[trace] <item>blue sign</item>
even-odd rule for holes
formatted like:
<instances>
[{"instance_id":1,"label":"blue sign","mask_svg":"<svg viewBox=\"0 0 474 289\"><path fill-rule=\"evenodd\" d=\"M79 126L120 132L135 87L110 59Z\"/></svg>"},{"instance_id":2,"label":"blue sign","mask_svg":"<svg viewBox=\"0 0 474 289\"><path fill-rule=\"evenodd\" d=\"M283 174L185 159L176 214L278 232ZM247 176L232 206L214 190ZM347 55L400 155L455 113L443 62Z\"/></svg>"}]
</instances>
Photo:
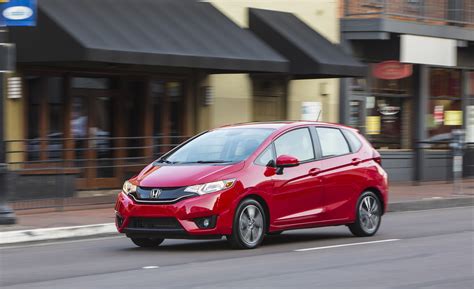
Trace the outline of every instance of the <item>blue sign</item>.
<instances>
[{"instance_id":1,"label":"blue sign","mask_svg":"<svg viewBox=\"0 0 474 289\"><path fill-rule=\"evenodd\" d=\"M0 3L0 13L1 11L0 20L0 26L36 26L37 4L37 0L10 0L5 3Z\"/></svg>"}]
</instances>

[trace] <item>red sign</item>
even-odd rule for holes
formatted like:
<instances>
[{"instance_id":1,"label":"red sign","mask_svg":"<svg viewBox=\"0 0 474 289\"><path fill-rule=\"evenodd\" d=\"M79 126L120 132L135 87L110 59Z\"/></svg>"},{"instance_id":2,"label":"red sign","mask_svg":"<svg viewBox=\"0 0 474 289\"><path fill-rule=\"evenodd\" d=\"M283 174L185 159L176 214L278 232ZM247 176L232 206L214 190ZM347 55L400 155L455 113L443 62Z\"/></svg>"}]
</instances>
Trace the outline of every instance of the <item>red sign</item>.
<instances>
[{"instance_id":1,"label":"red sign","mask_svg":"<svg viewBox=\"0 0 474 289\"><path fill-rule=\"evenodd\" d=\"M395 60L391 60L375 64L372 68L372 72L373 76L379 79L392 80L405 78L411 76L412 72L412 64L405 64Z\"/></svg>"}]
</instances>

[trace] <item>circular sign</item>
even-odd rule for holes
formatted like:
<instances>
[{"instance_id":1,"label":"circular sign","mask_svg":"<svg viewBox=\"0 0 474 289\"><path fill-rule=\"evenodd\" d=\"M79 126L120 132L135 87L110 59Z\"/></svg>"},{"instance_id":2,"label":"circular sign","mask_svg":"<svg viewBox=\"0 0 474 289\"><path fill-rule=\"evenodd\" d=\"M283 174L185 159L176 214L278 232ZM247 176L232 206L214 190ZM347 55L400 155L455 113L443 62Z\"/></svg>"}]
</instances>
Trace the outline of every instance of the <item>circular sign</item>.
<instances>
[{"instance_id":1,"label":"circular sign","mask_svg":"<svg viewBox=\"0 0 474 289\"><path fill-rule=\"evenodd\" d=\"M405 64L395 60L391 60L389 61L385 61L374 65L372 71L373 76L379 79L392 80L400 79L405 78L411 76L412 72L412 64Z\"/></svg>"},{"instance_id":2,"label":"circular sign","mask_svg":"<svg viewBox=\"0 0 474 289\"><path fill-rule=\"evenodd\" d=\"M30 8L25 6L14 6L12 7L7 8L3 11L3 15L6 19L13 20L24 20L32 16L34 11Z\"/></svg>"}]
</instances>

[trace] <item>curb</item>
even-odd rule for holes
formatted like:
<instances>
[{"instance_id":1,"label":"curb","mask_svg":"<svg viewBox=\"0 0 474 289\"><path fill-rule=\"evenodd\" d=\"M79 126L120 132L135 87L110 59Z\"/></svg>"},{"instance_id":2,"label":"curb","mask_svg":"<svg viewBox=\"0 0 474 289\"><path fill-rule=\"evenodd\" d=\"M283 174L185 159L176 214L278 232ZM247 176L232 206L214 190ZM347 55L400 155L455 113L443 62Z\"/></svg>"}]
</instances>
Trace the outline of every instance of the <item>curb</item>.
<instances>
[{"instance_id":1,"label":"curb","mask_svg":"<svg viewBox=\"0 0 474 289\"><path fill-rule=\"evenodd\" d=\"M470 196L461 196L463 197L447 198L436 198L420 200L390 203L388 205L388 212L396 212L411 211L424 210L445 208L462 207L474 206L474 197Z\"/></svg>"},{"instance_id":2,"label":"curb","mask_svg":"<svg viewBox=\"0 0 474 289\"><path fill-rule=\"evenodd\" d=\"M56 240L65 239L72 239L96 237L115 236L119 235L116 230L114 223L106 223L104 224L98 224L78 226L50 228L33 229L13 231L0 232L0 246L14 244ZM388 212L394 212L413 211L446 208L474 206L474 197L441 198L402 202L389 203L388 208Z\"/></svg>"},{"instance_id":3,"label":"curb","mask_svg":"<svg viewBox=\"0 0 474 289\"><path fill-rule=\"evenodd\" d=\"M78 226L65 227L47 228L24 230L0 232L0 245L14 244L21 243L54 240L87 237L93 237L114 235L118 234L114 223L107 223L103 224L99 224Z\"/></svg>"}]
</instances>

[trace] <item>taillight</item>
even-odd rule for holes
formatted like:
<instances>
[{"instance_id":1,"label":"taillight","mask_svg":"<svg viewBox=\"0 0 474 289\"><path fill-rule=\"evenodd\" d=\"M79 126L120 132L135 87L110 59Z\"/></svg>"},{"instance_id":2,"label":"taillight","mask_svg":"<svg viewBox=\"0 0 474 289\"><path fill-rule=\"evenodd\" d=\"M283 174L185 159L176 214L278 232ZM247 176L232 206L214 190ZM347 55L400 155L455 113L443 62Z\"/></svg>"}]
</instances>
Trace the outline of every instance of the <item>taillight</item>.
<instances>
[{"instance_id":1,"label":"taillight","mask_svg":"<svg viewBox=\"0 0 474 289\"><path fill-rule=\"evenodd\" d=\"M379 152L374 149L373 152L373 157L372 155L373 160L379 164L380 165L382 165L382 160Z\"/></svg>"}]
</instances>

